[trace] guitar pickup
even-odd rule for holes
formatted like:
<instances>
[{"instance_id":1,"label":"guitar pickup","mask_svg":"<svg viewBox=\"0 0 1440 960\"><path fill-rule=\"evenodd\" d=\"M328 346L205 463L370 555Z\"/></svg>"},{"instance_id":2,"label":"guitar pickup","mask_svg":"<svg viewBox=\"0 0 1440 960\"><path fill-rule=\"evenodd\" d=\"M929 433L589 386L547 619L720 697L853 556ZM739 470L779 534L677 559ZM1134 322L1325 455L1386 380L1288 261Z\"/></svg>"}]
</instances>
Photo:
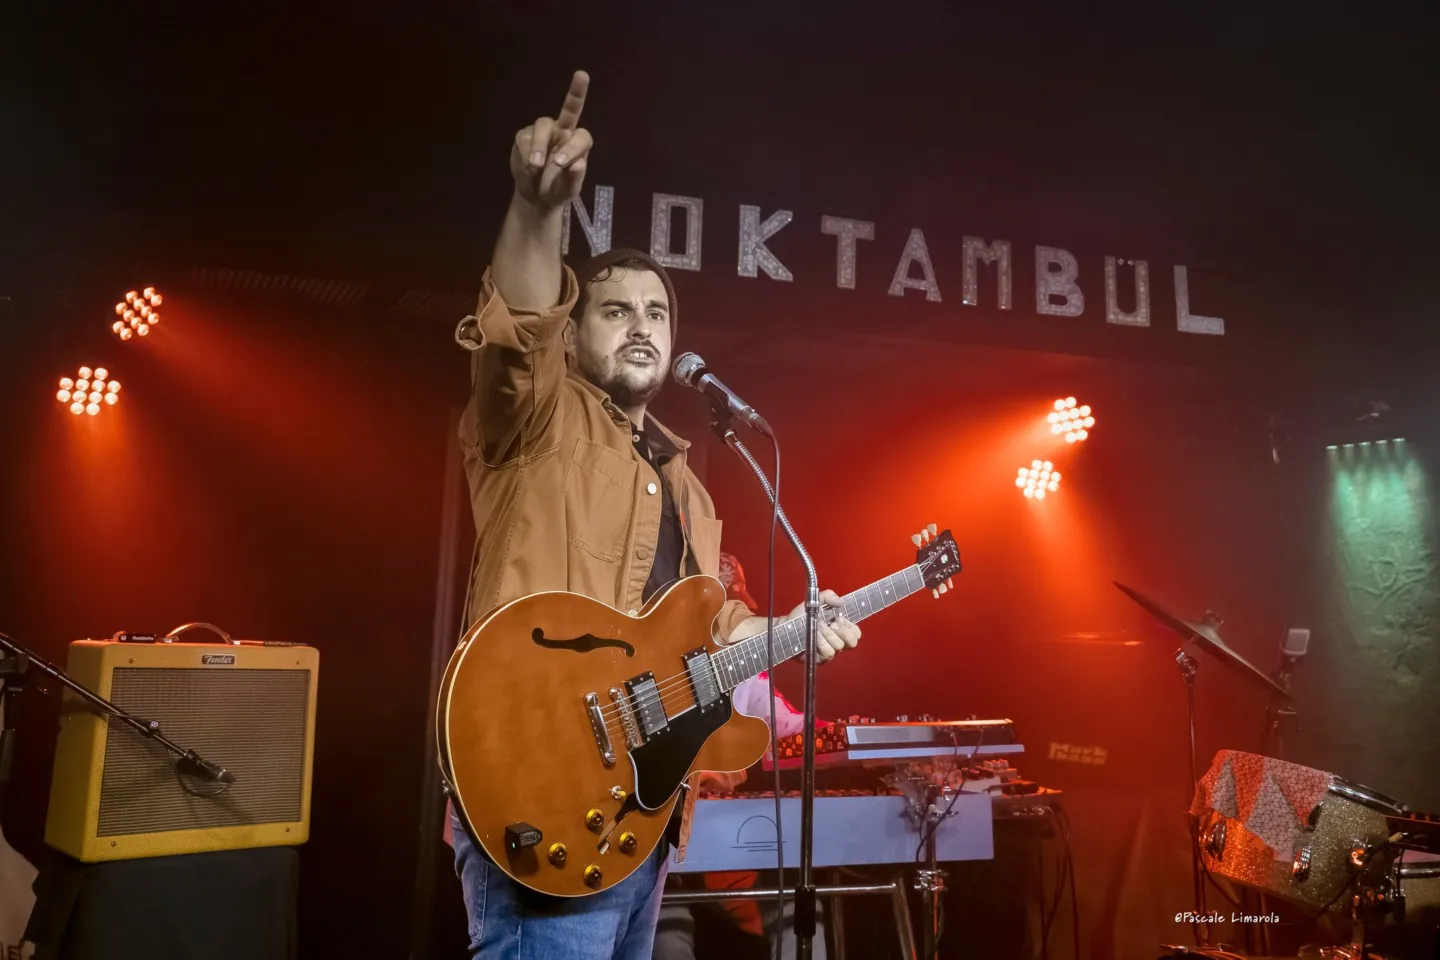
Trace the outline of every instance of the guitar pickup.
<instances>
[{"instance_id":1,"label":"guitar pickup","mask_svg":"<svg viewBox=\"0 0 1440 960\"><path fill-rule=\"evenodd\" d=\"M642 734L648 740L668 729L668 718L665 713L661 695L652 672L647 672L625 681L625 687Z\"/></svg>"},{"instance_id":2,"label":"guitar pickup","mask_svg":"<svg viewBox=\"0 0 1440 960\"><path fill-rule=\"evenodd\" d=\"M698 648L683 655L682 660L686 667L695 699L702 712L706 711L720 700L721 695L708 654L704 648Z\"/></svg>"}]
</instances>

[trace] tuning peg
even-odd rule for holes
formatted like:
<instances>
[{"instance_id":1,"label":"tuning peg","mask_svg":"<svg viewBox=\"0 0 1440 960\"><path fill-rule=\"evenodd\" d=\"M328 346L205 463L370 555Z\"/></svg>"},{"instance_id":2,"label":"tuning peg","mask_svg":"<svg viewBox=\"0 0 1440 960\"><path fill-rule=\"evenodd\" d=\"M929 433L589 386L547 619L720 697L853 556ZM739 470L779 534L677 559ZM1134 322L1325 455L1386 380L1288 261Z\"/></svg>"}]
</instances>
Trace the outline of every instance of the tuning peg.
<instances>
[{"instance_id":1,"label":"tuning peg","mask_svg":"<svg viewBox=\"0 0 1440 960\"><path fill-rule=\"evenodd\" d=\"M947 592L948 588L946 584L942 583L938 588L938 594L944 594Z\"/></svg>"},{"instance_id":2,"label":"tuning peg","mask_svg":"<svg viewBox=\"0 0 1440 960\"><path fill-rule=\"evenodd\" d=\"M931 538L928 529L926 530L922 530L920 535L925 543L929 543Z\"/></svg>"},{"instance_id":3,"label":"tuning peg","mask_svg":"<svg viewBox=\"0 0 1440 960\"><path fill-rule=\"evenodd\" d=\"M920 547L922 544L922 539L919 533L915 535L913 535L911 539L916 547Z\"/></svg>"},{"instance_id":4,"label":"tuning peg","mask_svg":"<svg viewBox=\"0 0 1440 960\"><path fill-rule=\"evenodd\" d=\"M938 529L936 524L933 523L928 525L928 532L932 537L938 535Z\"/></svg>"},{"instance_id":5,"label":"tuning peg","mask_svg":"<svg viewBox=\"0 0 1440 960\"><path fill-rule=\"evenodd\" d=\"M946 585L951 589L953 589L953 578L948 578L946 581Z\"/></svg>"},{"instance_id":6,"label":"tuning peg","mask_svg":"<svg viewBox=\"0 0 1440 960\"><path fill-rule=\"evenodd\" d=\"M936 599L938 599L940 595L938 590L932 588L932 596Z\"/></svg>"}]
</instances>

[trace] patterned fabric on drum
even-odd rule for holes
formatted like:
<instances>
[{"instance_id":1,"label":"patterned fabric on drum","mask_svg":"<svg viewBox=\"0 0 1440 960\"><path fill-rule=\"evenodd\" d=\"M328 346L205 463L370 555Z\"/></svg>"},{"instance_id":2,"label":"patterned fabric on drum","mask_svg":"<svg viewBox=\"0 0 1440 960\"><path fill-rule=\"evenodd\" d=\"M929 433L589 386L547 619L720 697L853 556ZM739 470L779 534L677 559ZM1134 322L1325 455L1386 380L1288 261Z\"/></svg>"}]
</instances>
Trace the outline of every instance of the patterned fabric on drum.
<instances>
[{"instance_id":1,"label":"patterned fabric on drum","mask_svg":"<svg viewBox=\"0 0 1440 960\"><path fill-rule=\"evenodd\" d=\"M1225 750L1218 753L1197 788L1190 812L1197 815L1210 809L1241 823L1269 847L1277 860L1291 860L1295 855L1299 837L1311 813L1333 782L1332 774L1254 754Z\"/></svg>"}]
</instances>

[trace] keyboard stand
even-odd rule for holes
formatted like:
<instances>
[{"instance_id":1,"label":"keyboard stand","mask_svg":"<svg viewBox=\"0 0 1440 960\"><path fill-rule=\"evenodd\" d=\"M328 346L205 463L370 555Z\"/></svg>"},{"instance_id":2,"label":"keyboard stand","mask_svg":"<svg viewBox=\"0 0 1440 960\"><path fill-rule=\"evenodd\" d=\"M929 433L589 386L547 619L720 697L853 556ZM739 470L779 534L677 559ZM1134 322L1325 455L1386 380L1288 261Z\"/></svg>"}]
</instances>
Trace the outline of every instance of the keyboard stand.
<instances>
[{"instance_id":1,"label":"keyboard stand","mask_svg":"<svg viewBox=\"0 0 1440 960\"><path fill-rule=\"evenodd\" d=\"M907 885L903 869L896 871L894 879L888 883L819 885L815 888L817 898L828 902L832 909L835 948L831 955L837 960L844 960L843 922L841 915L843 898L855 896L887 896L890 900L896 928L897 941L903 960L918 960L914 935L906 893ZM775 900L782 892L772 887L764 888L724 890L681 891L665 892L663 902L667 904L688 904L737 900ZM784 897L793 900L794 890L784 890Z\"/></svg>"}]
</instances>

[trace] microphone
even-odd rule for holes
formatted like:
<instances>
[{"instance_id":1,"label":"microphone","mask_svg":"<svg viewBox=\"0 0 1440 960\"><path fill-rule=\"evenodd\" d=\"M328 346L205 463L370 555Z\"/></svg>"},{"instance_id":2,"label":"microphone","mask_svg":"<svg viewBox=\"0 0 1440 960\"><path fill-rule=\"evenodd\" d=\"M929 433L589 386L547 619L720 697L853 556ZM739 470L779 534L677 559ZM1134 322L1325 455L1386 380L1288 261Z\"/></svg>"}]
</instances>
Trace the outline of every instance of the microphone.
<instances>
[{"instance_id":1,"label":"microphone","mask_svg":"<svg viewBox=\"0 0 1440 960\"><path fill-rule=\"evenodd\" d=\"M224 768L202 758L192 750L187 752L175 761L177 768L182 772L207 781L230 784L235 781L234 775Z\"/></svg>"},{"instance_id":2,"label":"microphone","mask_svg":"<svg viewBox=\"0 0 1440 960\"><path fill-rule=\"evenodd\" d=\"M757 412L711 373L700 356L688 351L677 358L673 366L673 374L677 381L708 396L732 415L763 435L774 438L769 425Z\"/></svg>"}]
</instances>

